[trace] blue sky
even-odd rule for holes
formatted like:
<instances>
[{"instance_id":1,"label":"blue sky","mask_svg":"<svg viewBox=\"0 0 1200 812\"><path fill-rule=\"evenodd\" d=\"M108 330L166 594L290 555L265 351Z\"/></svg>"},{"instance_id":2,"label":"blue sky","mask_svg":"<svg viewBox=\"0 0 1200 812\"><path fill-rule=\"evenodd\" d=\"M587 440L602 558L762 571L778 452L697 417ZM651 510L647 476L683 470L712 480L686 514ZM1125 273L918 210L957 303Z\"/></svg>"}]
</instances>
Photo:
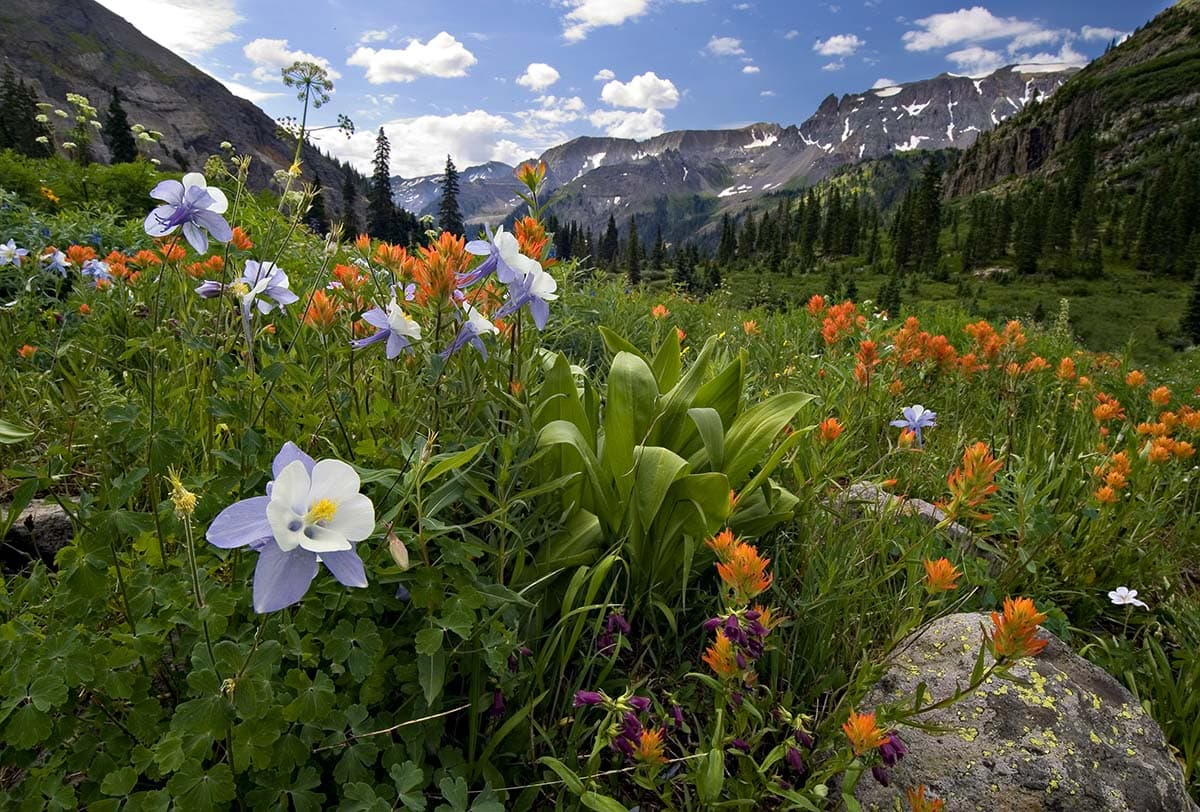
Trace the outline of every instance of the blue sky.
<instances>
[{"instance_id":1,"label":"blue sky","mask_svg":"<svg viewBox=\"0 0 1200 812\"><path fill-rule=\"evenodd\" d=\"M98 0L153 38L214 76L274 117L299 113L295 97L279 82L280 69L298 58L318 61L330 70L336 88L331 102L315 114L319 124L332 122L339 112L351 116L359 132L353 137L322 135L324 147L369 172L376 130L383 125L391 140L393 172L409 177L439 171L448 152L460 168L492 159L513 163L578 135L606 135L645 138L666 130L734 127L757 121L801 124L827 95L857 92L881 83L913 81L943 72L977 75L1017 61L1082 64L1171 4L1162 0L1092 0L1076 2L885 0L436 0L376 2L356 0Z\"/></svg>"}]
</instances>

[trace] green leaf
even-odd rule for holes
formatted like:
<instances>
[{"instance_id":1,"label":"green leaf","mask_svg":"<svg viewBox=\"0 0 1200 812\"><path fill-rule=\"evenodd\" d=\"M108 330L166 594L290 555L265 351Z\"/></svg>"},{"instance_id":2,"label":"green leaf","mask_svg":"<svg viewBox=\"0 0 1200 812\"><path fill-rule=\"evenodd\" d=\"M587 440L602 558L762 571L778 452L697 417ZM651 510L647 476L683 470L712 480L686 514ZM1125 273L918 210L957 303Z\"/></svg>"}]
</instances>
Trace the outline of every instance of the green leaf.
<instances>
[{"instance_id":1,"label":"green leaf","mask_svg":"<svg viewBox=\"0 0 1200 812\"><path fill-rule=\"evenodd\" d=\"M615 356L622 352L629 353L641 358L645 362L645 357L637 347L620 335L606 326L601 325L598 329L604 342L606 348L611 356Z\"/></svg>"},{"instance_id":2,"label":"green leaf","mask_svg":"<svg viewBox=\"0 0 1200 812\"><path fill-rule=\"evenodd\" d=\"M31 704L24 704L10 717L4 736L4 740L7 744L22 749L30 748L46 739L51 734L52 726L50 717L45 713L39 710Z\"/></svg>"},{"instance_id":3,"label":"green leaf","mask_svg":"<svg viewBox=\"0 0 1200 812\"><path fill-rule=\"evenodd\" d=\"M593 791L586 791L579 797L584 806L597 812L628 812L627 808L619 802L609 796L601 795Z\"/></svg>"},{"instance_id":4,"label":"green leaf","mask_svg":"<svg viewBox=\"0 0 1200 812\"><path fill-rule=\"evenodd\" d=\"M4 420L0 420L0 444L11 444L19 442L33 435L32 431L17 426Z\"/></svg>"},{"instance_id":5,"label":"green leaf","mask_svg":"<svg viewBox=\"0 0 1200 812\"><path fill-rule=\"evenodd\" d=\"M688 408L688 415L697 428L704 446L704 458L699 452L691 458L694 470L721 470L724 464L725 448L725 430L718 412L713 408Z\"/></svg>"},{"instance_id":6,"label":"green leaf","mask_svg":"<svg viewBox=\"0 0 1200 812\"><path fill-rule=\"evenodd\" d=\"M733 488L740 489L745 483L751 470L765 458L767 451L787 424L814 396L809 394L788 392L776 395L748 409L736 418L726 435L725 446L727 456L723 470L727 475Z\"/></svg>"},{"instance_id":7,"label":"green leaf","mask_svg":"<svg viewBox=\"0 0 1200 812\"><path fill-rule=\"evenodd\" d=\"M441 693L444 686L447 659L444 651L439 651L431 656L418 656L418 677L427 704L432 705Z\"/></svg>"},{"instance_id":8,"label":"green leaf","mask_svg":"<svg viewBox=\"0 0 1200 812\"><path fill-rule=\"evenodd\" d=\"M714 746L709 752L696 778L699 801L708 805L714 803L719 799L724 780L724 753L720 747Z\"/></svg>"},{"instance_id":9,"label":"green leaf","mask_svg":"<svg viewBox=\"0 0 1200 812\"><path fill-rule=\"evenodd\" d=\"M614 360L607 380L607 399L604 414L604 456L608 470L617 484L617 493L623 498L629 494L633 484L634 448L645 441L655 417L658 389L652 370L641 357L627 352L619 352Z\"/></svg>"},{"instance_id":10,"label":"green leaf","mask_svg":"<svg viewBox=\"0 0 1200 812\"><path fill-rule=\"evenodd\" d=\"M438 461L433 466L423 473L420 478L420 483L425 484L434 480L450 471L465 467L486 447L487 443L481 443L456 453L445 455L439 455L431 459L430 462Z\"/></svg>"},{"instance_id":11,"label":"green leaf","mask_svg":"<svg viewBox=\"0 0 1200 812\"><path fill-rule=\"evenodd\" d=\"M538 759L538 761L551 769L564 783L569 791L578 796L582 796L585 791L584 785L581 779L568 767L558 759L547 756Z\"/></svg>"},{"instance_id":12,"label":"green leaf","mask_svg":"<svg viewBox=\"0 0 1200 812\"><path fill-rule=\"evenodd\" d=\"M362 782L351 782L340 787L342 801L338 808L339 812L388 812L392 809L392 805L376 794L374 788L369 784Z\"/></svg>"},{"instance_id":13,"label":"green leaf","mask_svg":"<svg viewBox=\"0 0 1200 812\"><path fill-rule=\"evenodd\" d=\"M221 808L236 797L234 782L230 767L224 763L218 763L206 767L197 762L193 762L170 779L167 786L175 800L176 808L199 812Z\"/></svg>"},{"instance_id":14,"label":"green leaf","mask_svg":"<svg viewBox=\"0 0 1200 812\"><path fill-rule=\"evenodd\" d=\"M426 782L424 774L420 767L410 760L401 765L393 765L389 772L399 795L399 803L407 810L414 812L423 812L427 807L427 800L422 791Z\"/></svg>"},{"instance_id":15,"label":"green leaf","mask_svg":"<svg viewBox=\"0 0 1200 812\"><path fill-rule=\"evenodd\" d=\"M109 796L127 796L135 785L138 777L138 771L131 767L124 767L107 773L101 783L100 791Z\"/></svg>"},{"instance_id":16,"label":"green leaf","mask_svg":"<svg viewBox=\"0 0 1200 812\"><path fill-rule=\"evenodd\" d=\"M440 651L441 651L444 634L443 629L436 627L430 627L418 631L415 636L415 644L416 652L420 655L431 656Z\"/></svg>"},{"instance_id":17,"label":"green leaf","mask_svg":"<svg viewBox=\"0 0 1200 812\"><path fill-rule=\"evenodd\" d=\"M468 785L463 777L452 778L448 776L440 781L438 785L442 792L444 798L450 803L449 807L442 805L438 809L448 809L454 812L468 812Z\"/></svg>"},{"instance_id":18,"label":"green leaf","mask_svg":"<svg viewBox=\"0 0 1200 812\"><path fill-rule=\"evenodd\" d=\"M677 331L668 329L666 339L655 355L651 364L660 392L665 394L678 383L682 369L680 344Z\"/></svg>"},{"instance_id":19,"label":"green leaf","mask_svg":"<svg viewBox=\"0 0 1200 812\"><path fill-rule=\"evenodd\" d=\"M595 499L584 501L582 506L590 510L606 521L615 523L614 510L615 497L612 492L611 477L601 472L599 463L593 450L575 425L567 421L559 420L548 424L539 432L538 443L539 447L563 445L576 451L587 483Z\"/></svg>"},{"instance_id":20,"label":"green leaf","mask_svg":"<svg viewBox=\"0 0 1200 812\"><path fill-rule=\"evenodd\" d=\"M649 564L645 554L649 551L641 550L641 543L647 531L654 522L672 485L687 470L688 462L666 448L638 446L635 450L635 471L633 501L635 521L630 534L634 555L630 563L635 568Z\"/></svg>"}]
</instances>

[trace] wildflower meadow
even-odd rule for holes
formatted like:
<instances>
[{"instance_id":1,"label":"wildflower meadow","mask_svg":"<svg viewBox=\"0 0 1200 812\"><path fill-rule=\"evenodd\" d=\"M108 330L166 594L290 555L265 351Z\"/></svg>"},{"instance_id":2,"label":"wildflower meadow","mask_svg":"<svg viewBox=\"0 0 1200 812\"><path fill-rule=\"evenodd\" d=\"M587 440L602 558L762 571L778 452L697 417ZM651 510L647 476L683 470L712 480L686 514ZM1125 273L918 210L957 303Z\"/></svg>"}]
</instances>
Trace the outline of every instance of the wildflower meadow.
<instances>
[{"instance_id":1,"label":"wildflower meadow","mask_svg":"<svg viewBox=\"0 0 1200 812\"><path fill-rule=\"evenodd\" d=\"M519 168L527 214L465 238L433 231L416 247L302 225L313 195L294 165L269 193L246 188L247 161L232 147L195 171L169 177L146 168L119 181L140 186L140 212L0 192L0 537L36 499L64 512L74 538L52 555L7 559L0 589L0 798L12 809L502 810L507 809L852 809L861 785L891 786L897 809L945 809L936 787L894 780L931 711L971 702L980 686L1011 680L1056 637L1117 678L1161 727L1193 795L1200 789L1200 469L1200 369L1190 360L1152 368L1079 349L1064 313L1055 327L989 323L952 309L883 312L869 303L812 297L805 306L735 310L719 290L701 300L649 283L634 288L579 261L557 262L544 221L543 164ZM985 613L967 646L977 665L955 690L874 704L866 699L899 647L938 619L959 612ZM881 498L875 510L848 505L864 488ZM929 522L905 509L912 499L937 510Z\"/></svg>"}]
</instances>

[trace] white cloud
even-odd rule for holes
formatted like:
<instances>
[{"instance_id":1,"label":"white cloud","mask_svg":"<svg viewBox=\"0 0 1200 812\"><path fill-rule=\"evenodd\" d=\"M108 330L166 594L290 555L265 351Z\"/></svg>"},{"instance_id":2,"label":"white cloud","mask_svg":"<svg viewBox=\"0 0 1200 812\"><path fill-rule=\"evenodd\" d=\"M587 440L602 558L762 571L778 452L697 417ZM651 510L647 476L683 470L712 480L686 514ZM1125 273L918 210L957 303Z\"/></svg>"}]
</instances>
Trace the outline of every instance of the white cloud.
<instances>
[{"instance_id":1,"label":"white cloud","mask_svg":"<svg viewBox=\"0 0 1200 812\"><path fill-rule=\"evenodd\" d=\"M988 74L1005 64L1006 58L1002 53L976 45L947 54L947 59L956 65L958 69L972 76L979 76Z\"/></svg>"},{"instance_id":2,"label":"white cloud","mask_svg":"<svg viewBox=\"0 0 1200 812\"><path fill-rule=\"evenodd\" d=\"M976 6L969 9L962 9L952 12L935 14L915 21L920 30L907 31L902 37L908 51L925 51L958 44L982 42L995 39L1028 35L1041 30L1041 26L1031 21L1024 21L1014 17L1001 18L994 15L987 9L981 6Z\"/></svg>"},{"instance_id":3,"label":"white cloud","mask_svg":"<svg viewBox=\"0 0 1200 812\"><path fill-rule=\"evenodd\" d=\"M585 104L581 98L577 96L566 98L549 95L537 97L536 101L542 106L538 109L517 114L525 120L550 125L561 125L575 121L581 118L586 108Z\"/></svg>"},{"instance_id":4,"label":"white cloud","mask_svg":"<svg viewBox=\"0 0 1200 812\"><path fill-rule=\"evenodd\" d=\"M395 26L385 30L383 29L367 30L359 37L358 44L364 44L374 42L386 41L394 30L395 32Z\"/></svg>"},{"instance_id":5,"label":"white cloud","mask_svg":"<svg viewBox=\"0 0 1200 812\"><path fill-rule=\"evenodd\" d=\"M524 86L534 91L541 91L557 82L560 77L559 71L545 63L530 63L523 75L516 80L517 84Z\"/></svg>"},{"instance_id":6,"label":"white cloud","mask_svg":"<svg viewBox=\"0 0 1200 812\"><path fill-rule=\"evenodd\" d=\"M609 81L615 78L615 74L612 70L605 68L597 72L593 78L594 80L601 81Z\"/></svg>"},{"instance_id":7,"label":"white cloud","mask_svg":"<svg viewBox=\"0 0 1200 812\"><path fill-rule=\"evenodd\" d=\"M285 95L281 92L275 92L265 91L244 85L234 81L225 80L213 76L220 82L234 95L247 100L255 104L259 104L268 99Z\"/></svg>"},{"instance_id":8,"label":"white cloud","mask_svg":"<svg viewBox=\"0 0 1200 812\"><path fill-rule=\"evenodd\" d=\"M605 130L610 137L627 138L642 140L661 134L665 128L664 116L659 110L649 109L642 112L611 110L594 111L588 118L595 127Z\"/></svg>"},{"instance_id":9,"label":"white cloud","mask_svg":"<svg viewBox=\"0 0 1200 812\"><path fill-rule=\"evenodd\" d=\"M756 74L760 72L760 67L753 65L745 65L742 69L742 74Z\"/></svg>"},{"instance_id":10,"label":"white cloud","mask_svg":"<svg viewBox=\"0 0 1200 812\"><path fill-rule=\"evenodd\" d=\"M784 38L787 40L792 40L800 36L800 31L793 29L784 34Z\"/></svg>"},{"instance_id":11,"label":"white cloud","mask_svg":"<svg viewBox=\"0 0 1200 812\"><path fill-rule=\"evenodd\" d=\"M1085 41L1110 41L1114 39L1119 43L1124 42L1130 35L1129 32L1122 31L1109 27L1095 27L1088 25L1084 25L1079 33Z\"/></svg>"},{"instance_id":12,"label":"white cloud","mask_svg":"<svg viewBox=\"0 0 1200 812\"><path fill-rule=\"evenodd\" d=\"M739 11L745 11L753 8L753 4L746 2L742 2L734 5L732 9Z\"/></svg>"},{"instance_id":13,"label":"white cloud","mask_svg":"<svg viewBox=\"0 0 1200 812\"><path fill-rule=\"evenodd\" d=\"M832 61L822 66L822 71L831 72L842 70L845 66L845 62L842 60L835 60L837 61Z\"/></svg>"},{"instance_id":14,"label":"white cloud","mask_svg":"<svg viewBox=\"0 0 1200 812\"><path fill-rule=\"evenodd\" d=\"M375 49L361 46L347 59L347 64L365 67L367 80L372 84L380 84L388 82L410 82L422 76L448 78L465 76L468 68L477 62L476 57L460 42L447 32L442 31L425 43L412 38L404 49Z\"/></svg>"},{"instance_id":15,"label":"white cloud","mask_svg":"<svg viewBox=\"0 0 1200 812\"><path fill-rule=\"evenodd\" d=\"M584 40L592 29L607 26L618 26L630 19L634 19L644 14L648 10L649 0L564 0L563 4L572 9L563 19L564 27L563 37L571 43Z\"/></svg>"},{"instance_id":16,"label":"white cloud","mask_svg":"<svg viewBox=\"0 0 1200 812\"><path fill-rule=\"evenodd\" d=\"M872 86L872 89L878 89L896 86L898 83L889 78L880 77Z\"/></svg>"},{"instance_id":17,"label":"white cloud","mask_svg":"<svg viewBox=\"0 0 1200 812\"><path fill-rule=\"evenodd\" d=\"M854 34L838 34L823 40L818 40L814 43L813 50L817 53L824 56L851 56L866 43Z\"/></svg>"},{"instance_id":18,"label":"white cloud","mask_svg":"<svg viewBox=\"0 0 1200 812\"><path fill-rule=\"evenodd\" d=\"M1069 42L1063 44L1057 53L1042 52L1033 54L1016 54L1015 59L1024 64L1033 63L1040 63L1063 64L1074 66L1083 66L1090 60L1087 56L1075 50Z\"/></svg>"},{"instance_id":19,"label":"white cloud","mask_svg":"<svg viewBox=\"0 0 1200 812\"><path fill-rule=\"evenodd\" d=\"M298 61L313 62L325 69L331 79L337 80L342 76L331 65L328 60L305 51L289 48L288 39L257 38L244 46L243 53L255 66L251 75L259 82L280 81L281 70Z\"/></svg>"},{"instance_id":20,"label":"white cloud","mask_svg":"<svg viewBox=\"0 0 1200 812\"><path fill-rule=\"evenodd\" d=\"M775 91L771 90L765 90L760 92L760 97L768 98L773 97L777 95Z\"/></svg>"},{"instance_id":21,"label":"white cloud","mask_svg":"<svg viewBox=\"0 0 1200 812\"><path fill-rule=\"evenodd\" d=\"M512 161L539 154L554 143L559 134L553 133L548 141L536 130L519 124L504 116L477 109L465 113L440 116L430 115L389 120L382 125L391 145L391 172L408 178L439 173L444 166L446 153L451 154L458 166L464 167L492 160ZM367 174L371 172L377 129L358 131L349 139L333 131L318 132L312 137L325 149Z\"/></svg>"},{"instance_id":22,"label":"white cloud","mask_svg":"<svg viewBox=\"0 0 1200 812\"><path fill-rule=\"evenodd\" d=\"M627 84L616 80L608 82L602 89L601 98L610 105L620 107L654 109L669 109L677 106L680 96L678 90L671 80L659 77L652 71L633 77Z\"/></svg>"},{"instance_id":23,"label":"white cloud","mask_svg":"<svg viewBox=\"0 0 1200 812\"><path fill-rule=\"evenodd\" d=\"M234 0L160 0L150 3L140 0L98 0L102 5L123 18L152 40L185 58L194 58L218 46L238 39L232 29L244 18L236 12Z\"/></svg>"},{"instance_id":24,"label":"white cloud","mask_svg":"<svg viewBox=\"0 0 1200 812\"><path fill-rule=\"evenodd\" d=\"M741 55L745 53L740 40L732 37L720 37L712 36L706 46L706 51L711 54L717 56L732 56Z\"/></svg>"},{"instance_id":25,"label":"white cloud","mask_svg":"<svg viewBox=\"0 0 1200 812\"><path fill-rule=\"evenodd\" d=\"M1019 35L1008 44L1007 49L1010 53L1015 53L1023 49L1055 43L1068 32L1042 29Z\"/></svg>"}]
</instances>

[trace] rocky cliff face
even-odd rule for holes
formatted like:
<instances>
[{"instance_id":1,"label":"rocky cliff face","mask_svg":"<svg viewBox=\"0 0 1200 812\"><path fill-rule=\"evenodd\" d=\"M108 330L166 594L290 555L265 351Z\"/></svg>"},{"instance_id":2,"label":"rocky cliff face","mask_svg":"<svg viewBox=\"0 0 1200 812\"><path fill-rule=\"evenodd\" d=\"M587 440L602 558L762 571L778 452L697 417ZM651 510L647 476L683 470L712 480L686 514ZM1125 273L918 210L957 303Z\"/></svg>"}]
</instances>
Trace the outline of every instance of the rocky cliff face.
<instances>
[{"instance_id":1,"label":"rocky cliff face","mask_svg":"<svg viewBox=\"0 0 1200 812\"><path fill-rule=\"evenodd\" d=\"M522 203L516 194L522 186L515 179L513 166L494 161L460 170L458 201L466 223L473 224L501 221ZM418 215L437 215L440 204L443 173L407 179L397 176L390 179L395 203Z\"/></svg>"},{"instance_id":2,"label":"rocky cliff face","mask_svg":"<svg viewBox=\"0 0 1200 812\"><path fill-rule=\"evenodd\" d=\"M152 151L166 169L199 170L209 155L218 154L221 141L230 141L239 153L252 156L250 183L259 188L267 186L274 171L290 166L294 148L276 136L276 123L252 103L233 95L222 84L146 37L123 19L92 0L5 0L0 6L0 42L4 43L4 57L21 77L32 83L41 98L63 108L67 92L83 94L103 113L109 102L112 87L118 87L131 121L164 133L161 147ZM305 148L303 162L308 180L320 173L331 212L341 211L342 168L313 148ZM101 137L92 142L97 157L107 160L107 150Z\"/></svg>"},{"instance_id":3,"label":"rocky cliff face","mask_svg":"<svg viewBox=\"0 0 1200 812\"><path fill-rule=\"evenodd\" d=\"M984 137L965 153L945 185L949 196L968 195L988 188L1014 176L1053 172L1063 166L1068 151L1063 148L1087 128L1093 129L1098 147L1098 169L1101 176L1137 176L1142 163L1153 160L1156 145L1178 137L1182 130L1200 118L1200 2L1181 2L1161 14L1112 51L1092 62L1051 98L1023 112Z\"/></svg>"}]
</instances>

